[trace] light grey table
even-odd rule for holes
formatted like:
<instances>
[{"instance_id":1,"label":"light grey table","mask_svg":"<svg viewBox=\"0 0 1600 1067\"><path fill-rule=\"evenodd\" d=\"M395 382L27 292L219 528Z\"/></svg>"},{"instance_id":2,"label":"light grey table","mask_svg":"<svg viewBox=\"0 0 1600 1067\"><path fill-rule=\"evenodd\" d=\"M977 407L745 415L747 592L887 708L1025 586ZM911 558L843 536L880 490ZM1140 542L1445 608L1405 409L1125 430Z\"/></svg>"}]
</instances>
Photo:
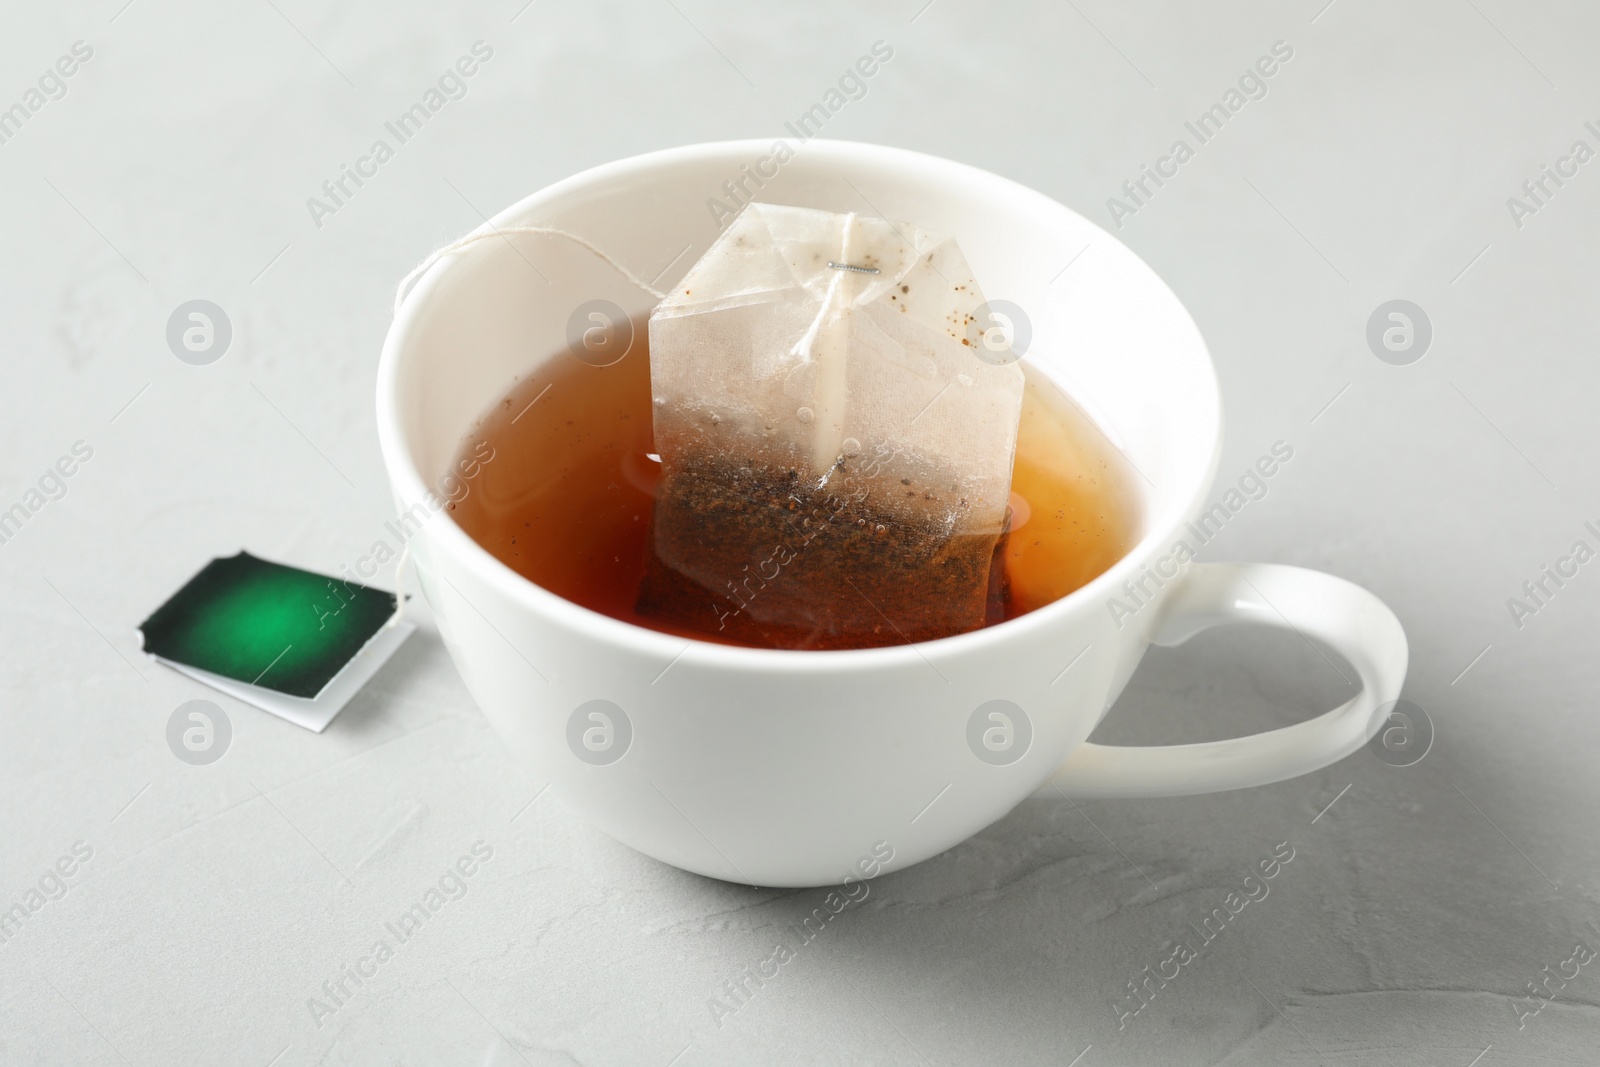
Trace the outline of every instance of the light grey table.
<instances>
[{"instance_id":1,"label":"light grey table","mask_svg":"<svg viewBox=\"0 0 1600 1067\"><path fill-rule=\"evenodd\" d=\"M1574 141L1600 150L1600 81L1591 58L1600 20L1582 4L1475 0L989 5L960 0L782 6L679 0L601 5L515 0L450 5L96 0L82 5L12 5L0 38L0 118L1 505L30 511L0 548L0 904L39 901L0 946L0 1061L18 1064L955 1064L1590 1064L1600 1058L1600 963L1575 963L1576 944L1600 947L1595 625L1600 563L1581 565L1530 614L1507 605L1598 521L1593 237L1600 226L1600 162L1572 157ZM538 187L589 166L657 147L736 136L779 136L880 39L894 58L828 121L826 135L901 145L972 162L1034 186L1109 228L1155 265L1192 310L1214 350L1229 413L1220 489L1280 439L1295 456L1206 551L1207 558L1296 562L1353 578L1392 604L1412 639L1407 695L1436 733L1426 759L1398 768L1365 751L1310 777L1247 792L1140 803L1033 801L952 852L887 877L728 1017L710 1006L821 893L747 890L670 870L591 831L509 764L428 625L321 737L219 696L234 728L226 758L205 768L179 762L163 738L172 709L205 690L141 657L132 627L205 559L240 548L330 572L362 554L390 512L372 425L374 368L395 281L432 248ZM1131 743L1219 738L1311 716L1348 691L1338 667L1291 636L1230 630L1150 655L1098 738ZM330 213L307 206L478 40L493 50L464 88ZM474 844L491 853L466 888L327 1015L307 1008ZM232 322L230 350L209 367L180 363L164 338L169 314L191 298L216 301ZM1367 319L1394 298L1420 305L1433 330L1422 359L1391 366L1368 347ZM1280 842L1296 857L1209 945L1195 929ZM1160 970L1180 939L1202 947L1137 1013L1128 985ZM1236 100L1227 93L1279 41L1293 54ZM59 484L42 476L78 442L93 455ZM1133 200L1121 189L1148 165L1177 173ZM1188 127L1220 102L1227 117L1196 135ZM1191 158L1161 164L1181 138Z\"/></svg>"}]
</instances>

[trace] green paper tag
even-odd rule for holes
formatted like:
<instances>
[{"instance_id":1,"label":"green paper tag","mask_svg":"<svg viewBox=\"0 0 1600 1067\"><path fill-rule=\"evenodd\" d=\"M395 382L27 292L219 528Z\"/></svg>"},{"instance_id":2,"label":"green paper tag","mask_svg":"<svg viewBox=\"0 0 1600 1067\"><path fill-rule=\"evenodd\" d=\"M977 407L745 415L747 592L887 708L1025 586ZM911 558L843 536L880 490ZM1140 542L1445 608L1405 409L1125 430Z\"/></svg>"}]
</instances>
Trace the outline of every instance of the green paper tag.
<instances>
[{"instance_id":1,"label":"green paper tag","mask_svg":"<svg viewBox=\"0 0 1600 1067\"><path fill-rule=\"evenodd\" d=\"M236 556L214 559L139 626L145 652L171 664L305 700L315 700L397 613L397 598L393 593L259 559L241 550Z\"/></svg>"}]
</instances>

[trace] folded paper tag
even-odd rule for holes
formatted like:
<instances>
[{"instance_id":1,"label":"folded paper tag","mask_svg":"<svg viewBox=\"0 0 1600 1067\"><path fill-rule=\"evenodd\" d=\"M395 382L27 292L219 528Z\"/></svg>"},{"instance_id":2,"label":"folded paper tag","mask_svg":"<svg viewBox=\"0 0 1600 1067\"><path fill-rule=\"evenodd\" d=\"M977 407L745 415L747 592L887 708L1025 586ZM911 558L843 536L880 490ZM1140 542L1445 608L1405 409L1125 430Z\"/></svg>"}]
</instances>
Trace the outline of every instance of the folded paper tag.
<instances>
[{"instance_id":1,"label":"folded paper tag","mask_svg":"<svg viewBox=\"0 0 1600 1067\"><path fill-rule=\"evenodd\" d=\"M242 551L231 557L214 559L139 626L145 652L153 658L220 691L319 733L416 628L398 617L398 601L393 593L260 559Z\"/></svg>"}]
</instances>

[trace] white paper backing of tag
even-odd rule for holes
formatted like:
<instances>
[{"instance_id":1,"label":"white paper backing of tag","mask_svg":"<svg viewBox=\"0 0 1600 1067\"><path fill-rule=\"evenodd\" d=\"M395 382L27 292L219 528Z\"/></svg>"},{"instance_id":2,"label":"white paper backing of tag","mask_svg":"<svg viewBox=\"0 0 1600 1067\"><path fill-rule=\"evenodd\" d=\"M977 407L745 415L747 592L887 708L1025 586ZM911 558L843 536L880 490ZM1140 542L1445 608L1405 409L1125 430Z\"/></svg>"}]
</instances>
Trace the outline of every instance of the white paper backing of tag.
<instances>
[{"instance_id":1,"label":"white paper backing of tag","mask_svg":"<svg viewBox=\"0 0 1600 1067\"><path fill-rule=\"evenodd\" d=\"M299 698L229 678L153 655L151 658L212 688L316 733L322 733L332 720L378 671L416 629L415 624L399 620L380 629L313 699Z\"/></svg>"}]
</instances>

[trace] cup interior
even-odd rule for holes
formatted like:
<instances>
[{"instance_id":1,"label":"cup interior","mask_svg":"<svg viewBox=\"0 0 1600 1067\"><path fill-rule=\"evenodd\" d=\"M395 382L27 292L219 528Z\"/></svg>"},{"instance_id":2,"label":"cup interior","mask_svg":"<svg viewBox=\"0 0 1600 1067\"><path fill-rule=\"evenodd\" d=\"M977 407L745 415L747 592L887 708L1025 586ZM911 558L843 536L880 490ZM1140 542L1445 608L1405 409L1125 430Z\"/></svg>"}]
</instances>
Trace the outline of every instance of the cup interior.
<instances>
[{"instance_id":1,"label":"cup interior","mask_svg":"<svg viewBox=\"0 0 1600 1067\"><path fill-rule=\"evenodd\" d=\"M914 152L855 143L812 140L781 161L772 141L738 141L667 150L596 168L533 194L491 220L493 228L552 227L580 236L660 290L669 289L717 238L722 220L745 199L879 215L955 235L988 299L1009 301L1023 309L1033 330L1024 358L1064 389L1136 468L1143 529L1139 548L1165 546L1210 482L1219 445L1221 416L1215 372L1198 330L1173 292L1129 249L1078 214L1032 190L975 168ZM641 321L656 301L589 249L555 235L509 235L476 242L439 260L412 289L389 332L379 376L379 432L396 491L406 502L437 486L478 419L526 373L567 348L569 320L581 304L603 298Z\"/></svg>"}]
</instances>

